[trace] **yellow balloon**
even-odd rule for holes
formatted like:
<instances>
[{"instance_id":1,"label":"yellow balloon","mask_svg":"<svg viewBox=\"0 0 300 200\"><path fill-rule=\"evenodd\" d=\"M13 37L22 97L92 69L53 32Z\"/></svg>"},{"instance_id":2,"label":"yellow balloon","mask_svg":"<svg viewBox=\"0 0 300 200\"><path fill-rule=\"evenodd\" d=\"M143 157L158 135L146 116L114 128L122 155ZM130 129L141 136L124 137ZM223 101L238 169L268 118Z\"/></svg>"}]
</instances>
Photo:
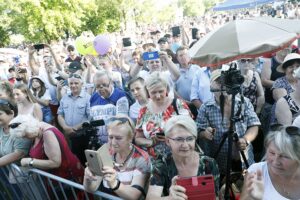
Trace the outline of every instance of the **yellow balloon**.
<instances>
[{"instance_id":1,"label":"yellow balloon","mask_svg":"<svg viewBox=\"0 0 300 200\"><path fill-rule=\"evenodd\" d=\"M95 49L94 50L93 42L94 38L90 37L82 36L80 36L76 38L75 43L75 47L78 52L83 55L98 55Z\"/></svg>"}]
</instances>

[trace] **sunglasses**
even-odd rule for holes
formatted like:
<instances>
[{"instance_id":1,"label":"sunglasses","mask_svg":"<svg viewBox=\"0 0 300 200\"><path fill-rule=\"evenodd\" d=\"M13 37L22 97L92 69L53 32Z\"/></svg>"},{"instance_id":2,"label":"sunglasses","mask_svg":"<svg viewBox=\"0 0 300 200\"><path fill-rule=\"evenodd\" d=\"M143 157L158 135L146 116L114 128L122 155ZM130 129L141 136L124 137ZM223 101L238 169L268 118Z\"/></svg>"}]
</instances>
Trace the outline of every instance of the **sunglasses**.
<instances>
[{"instance_id":1,"label":"sunglasses","mask_svg":"<svg viewBox=\"0 0 300 200\"><path fill-rule=\"evenodd\" d=\"M12 110L16 109L15 108L9 101L2 99L0 99L0 105L5 105L7 106Z\"/></svg>"},{"instance_id":2,"label":"sunglasses","mask_svg":"<svg viewBox=\"0 0 300 200\"><path fill-rule=\"evenodd\" d=\"M161 62L158 60L155 61L149 61L150 64L159 63Z\"/></svg>"},{"instance_id":3,"label":"sunglasses","mask_svg":"<svg viewBox=\"0 0 300 200\"><path fill-rule=\"evenodd\" d=\"M280 131L284 129L285 129L285 131L288 135L293 136L300 136L300 128L299 128L295 126L284 126L281 124L274 124L270 126L270 130L273 131Z\"/></svg>"},{"instance_id":4,"label":"sunglasses","mask_svg":"<svg viewBox=\"0 0 300 200\"><path fill-rule=\"evenodd\" d=\"M191 143L195 141L197 139L193 136L189 136L185 138L183 137L179 137L173 138L167 137L170 139L176 142L176 143L183 144L186 140L187 143Z\"/></svg>"},{"instance_id":5,"label":"sunglasses","mask_svg":"<svg viewBox=\"0 0 300 200\"><path fill-rule=\"evenodd\" d=\"M241 59L240 62L243 63L247 63L245 62L251 63L255 61L252 59Z\"/></svg>"},{"instance_id":6,"label":"sunglasses","mask_svg":"<svg viewBox=\"0 0 300 200\"><path fill-rule=\"evenodd\" d=\"M14 129L18 127L21 123L11 123L13 124L9 124L8 127L12 129Z\"/></svg>"},{"instance_id":7,"label":"sunglasses","mask_svg":"<svg viewBox=\"0 0 300 200\"><path fill-rule=\"evenodd\" d=\"M78 74L73 73L69 75L69 78L75 77L73 78L81 79L81 76Z\"/></svg>"},{"instance_id":8,"label":"sunglasses","mask_svg":"<svg viewBox=\"0 0 300 200\"><path fill-rule=\"evenodd\" d=\"M110 122L118 121L122 124L124 124L128 122L128 123L133 130L134 128L133 124L131 124L130 120L128 118L124 117L111 117L110 119L109 117L107 124L112 123Z\"/></svg>"}]
</instances>

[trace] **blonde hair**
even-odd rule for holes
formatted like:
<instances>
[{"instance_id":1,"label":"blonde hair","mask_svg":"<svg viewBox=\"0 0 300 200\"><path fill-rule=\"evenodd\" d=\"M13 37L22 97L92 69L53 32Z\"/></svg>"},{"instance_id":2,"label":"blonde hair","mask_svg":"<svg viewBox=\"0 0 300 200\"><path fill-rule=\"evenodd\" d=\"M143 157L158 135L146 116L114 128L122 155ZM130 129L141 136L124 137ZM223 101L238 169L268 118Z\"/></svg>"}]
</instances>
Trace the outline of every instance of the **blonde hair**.
<instances>
[{"instance_id":1,"label":"blonde hair","mask_svg":"<svg viewBox=\"0 0 300 200\"><path fill-rule=\"evenodd\" d=\"M28 135L38 135L40 127L39 126L39 121L35 118L29 115L19 115L13 119L12 120L10 123L10 124L17 123L21 123L17 128L11 129L10 130L10 134L15 137L24 137Z\"/></svg>"},{"instance_id":2,"label":"blonde hair","mask_svg":"<svg viewBox=\"0 0 300 200\"><path fill-rule=\"evenodd\" d=\"M121 126L122 125L127 131L127 135L129 138L133 138L134 136L134 128L135 130L134 122L126 115L119 114L119 115L114 116L109 119L108 122L107 126L107 130L109 130L117 126ZM125 118L129 121L125 122L122 122L121 120L122 118ZM119 118L120 120L117 119Z\"/></svg>"},{"instance_id":3,"label":"blonde hair","mask_svg":"<svg viewBox=\"0 0 300 200\"><path fill-rule=\"evenodd\" d=\"M18 84L14 86L14 89L19 89L22 93L27 95L27 97L26 97L28 101L30 101L32 103L36 103L36 101L34 99L33 95L30 91L30 90L26 84L20 83L22 84Z\"/></svg>"},{"instance_id":4,"label":"blonde hair","mask_svg":"<svg viewBox=\"0 0 300 200\"><path fill-rule=\"evenodd\" d=\"M197 138L197 127L194 121L190 116L181 115L177 115L172 117L166 122L164 129L164 133L166 137L168 137L174 128L174 127L178 126L182 127L188 131L190 133Z\"/></svg>"},{"instance_id":5,"label":"blonde hair","mask_svg":"<svg viewBox=\"0 0 300 200\"><path fill-rule=\"evenodd\" d=\"M274 131L270 131L266 137L264 143L266 150L272 141L273 142L280 152L288 156L293 160L297 161L300 165L300 153L299 155L300 149L300 129L297 127L291 126L289 127L295 128L296 132L291 135L285 131L288 126L281 126Z\"/></svg>"},{"instance_id":6,"label":"blonde hair","mask_svg":"<svg viewBox=\"0 0 300 200\"><path fill-rule=\"evenodd\" d=\"M160 72L154 71L156 72L151 73L148 78L146 78L145 84L146 88L148 91L152 89L154 87L158 85L162 85L163 87L167 88L168 93L169 91L169 85L167 81L161 76L161 72Z\"/></svg>"}]
</instances>

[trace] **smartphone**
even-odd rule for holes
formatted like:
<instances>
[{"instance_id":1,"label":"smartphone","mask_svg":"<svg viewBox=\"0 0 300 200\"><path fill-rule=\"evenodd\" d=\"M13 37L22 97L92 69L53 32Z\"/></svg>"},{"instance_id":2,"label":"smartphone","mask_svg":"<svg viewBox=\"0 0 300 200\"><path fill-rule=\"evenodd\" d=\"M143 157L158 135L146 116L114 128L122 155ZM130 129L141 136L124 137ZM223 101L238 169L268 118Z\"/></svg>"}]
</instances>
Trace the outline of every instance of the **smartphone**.
<instances>
[{"instance_id":1,"label":"smartphone","mask_svg":"<svg viewBox=\"0 0 300 200\"><path fill-rule=\"evenodd\" d=\"M131 40L131 38L124 38L122 39L123 43L123 47L130 47L132 45Z\"/></svg>"},{"instance_id":2,"label":"smartphone","mask_svg":"<svg viewBox=\"0 0 300 200\"><path fill-rule=\"evenodd\" d=\"M192 39L197 39L196 34L197 36L198 29L196 28L192 28Z\"/></svg>"},{"instance_id":3,"label":"smartphone","mask_svg":"<svg viewBox=\"0 0 300 200\"><path fill-rule=\"evenodd\" d=\"M114 166L111 154L109 150L109 144L106 143L102 145L97 151L99 153L101 160L101 161L104 167L105 166L114 167Z\"/></svg>"},{"instance_id":4,"label":"smartphone","mask_svg":"<svg viewBox=\"0 0 300 200\"><path fill-rule=\"evenodd\" d=\"M170 28L172 29L172 36L174 37L175 36L179 36L180 34L180 27L178 26Z\"/></svg>"},{"instance_id":5,"label":"smartphone","mask_svg":"<svg viewBox=\"0 0 300 200\"><path fill-rule=\"evenodd\" d=\"M25 68L19 68L19 73L27 73L27 69Z\"/></svg>"},{"instance_id":6,"label":"smartphone","mask_svg":"<svg viewBox=\"0 0 300 200\"><path fill-rule=\"evenodd\" d=\"M158 59L159 58L159 54L158 51L154 51L156 52L147 52L143 53L143 55L142 56L144 61Z\"/></svg>"},{"instance_id":7,"label":"smartphone","mask_svg":"<svg viewBox=\"0 0 300 200\"><path fill-rule=\"evenodd\" d=\"M185 177L181 177L177 180L176 184L181 186L185 188L186 190L186 196L187 194L189 200L199 200L197 199L206 200L215 200L216 198L214 180L212 175L203 175L205 176Z\"/></svg>"},{"instance_id":8,"label":"smartphone","mask_svg":"<svg viewBox=\"0 0 300 200\"><path fill-rule=\"evenodd\" d=\"M44 48L44 44L37 44L33 45L36 50L39 50Z\"/></svg>"},{"instance_id":9,"label":"smartphone","mask_svg":"<svg viewBox=\"0 0 300 200\"><path fill-rule=\"evenodd\" d=\"M59 81L64 80L65 80L63 77L59 76L54 78Z\"/></svg>"},{"instance_id":10,"label":"smartphone","mask_svg":"<svg viewBox=\"0 0 300 200\"><path fill-rule=\"evenodd\" d=\"M92 150L85 150L85 154L87 162L88 162L88 166L90 170L94 175L103 176L102 170L103 166L101 160L99 152Z\"/></svg>"}]
</instances>

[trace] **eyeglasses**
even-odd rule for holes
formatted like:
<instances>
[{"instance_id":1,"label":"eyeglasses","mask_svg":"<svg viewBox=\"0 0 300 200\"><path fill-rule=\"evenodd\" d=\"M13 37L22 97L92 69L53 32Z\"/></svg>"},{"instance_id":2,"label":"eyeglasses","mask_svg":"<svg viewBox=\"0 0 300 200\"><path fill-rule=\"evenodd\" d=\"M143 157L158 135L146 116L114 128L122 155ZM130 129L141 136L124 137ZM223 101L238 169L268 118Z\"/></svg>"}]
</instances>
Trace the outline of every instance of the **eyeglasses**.
<instances>
[{"instance_id":1,"label":"eyeglasses","mask_svg":"<svg viewBox=\"0 0 300 200\"><path fill-rule=\"evenodd\" d=\"M12 129L14 129L18 127L21 123L11 123L13 124L9 124L8 127Z\"/></svg>"},{"instance_id":2,"label":"eyeglasses","mask_svg":"<svg viewBox=\"0 0 300 200\"><path fill-rule=\"evenodd\" d=\"M6 105L12 110L16 109L15 108L15 106L14 106L8 101L4 99L0 99L0 105Z\"/></svg>"},{"instance_id":3,"label":"eyeglasses","mask_svg":"<svg viewBox=\"0 0 300 200\"><path fill-rule=\"evenodd\" d=\"M150 64L159 63L161 62L158 60L155 61L149 61Z\"/></svg>"},{"instance_id":4,"label":"eyeglasses","mask_svg":"<svg viewBox=\"0 0 300 200\"><path fill-rule=\"evenodd\" d=\"M69 78L75 77L73 78L81 79L81 76L78 74L73 73L69 75Z\"/></svg>"},{"instance_id":5,"label":"eyeglasses","mask_svg":"<svg viewBox=\"0 0 300 200\"><path fill-rule=\"evenodd\" d=\"M242 63L247 63L245 62L252 63L254 62L254 59L240 59L241 64Z\"/></svg>"},{"instance_id":6,"label":"eyeglasses","mask_svg":"<svg viewBox=\"0 0 300 200\"><path fill-rule=\"evenodd\" d=\"M176 142L177 143L183 144L186 140L187 143L191 143L194 142L196 138L194 136L190 136L185 138L181 137L172 138L168 137L168 138Z\"/></svg>"},{"instance_id":7,"label":"eyeglasses","mask_svg":"<svg viewBox=\"0 0 300 200\"><path fill-rule=\"evenodd\" d=\"M293 136L300 136L300 128L299 128L295 126L284 126L280 124L273 124L272 126L271 124L270 130L273 131L280 131L284 129L285 127L285 131L288 135Z\"/></svg>"},{"instance_id":8,"label":"eyeglasses","mask_svg":"<svg viewBox=\"0 0 300 200\"><path fill-rule=\"evenodd\" d=\"M108 88L110 85L111 81L110 80L108 84L98 84L97 83L96 88Z\"/></svg>"}]
</instances>

